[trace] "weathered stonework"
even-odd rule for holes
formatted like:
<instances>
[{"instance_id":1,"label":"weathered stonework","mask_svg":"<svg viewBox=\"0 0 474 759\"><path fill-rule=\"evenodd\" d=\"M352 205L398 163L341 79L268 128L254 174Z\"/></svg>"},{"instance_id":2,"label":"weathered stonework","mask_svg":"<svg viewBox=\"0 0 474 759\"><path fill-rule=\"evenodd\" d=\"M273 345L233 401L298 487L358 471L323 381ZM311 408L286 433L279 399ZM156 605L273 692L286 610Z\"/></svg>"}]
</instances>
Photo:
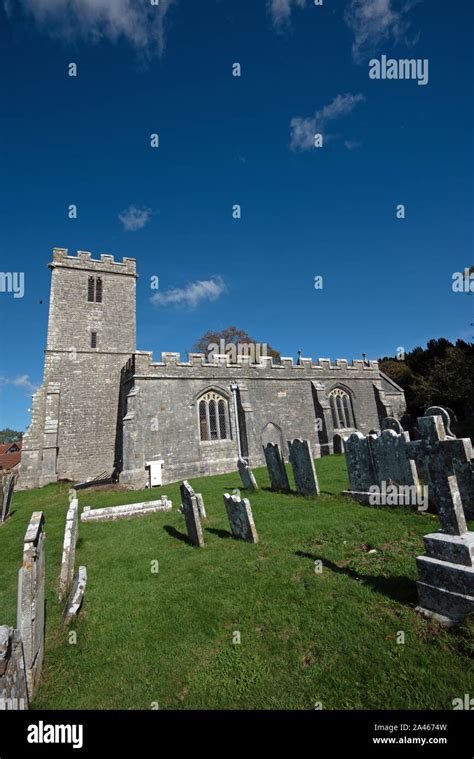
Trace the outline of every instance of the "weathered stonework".
<instances>
[{"instance_id":1,"label":"weathered stonework","mask_svg":"<svg viewBox=\"0 0 474 759\"><path fill-rule=\"evenodd\" d=\"M249 500L235 495L224 494L224 502L232 533L235 538L257 544L259 540L255 526Z\"/></svg>"},{"instance_id":2,"label":"weathered stonework","mask_svg":"<svg viewBox=\"0 0 474 759\"><path fill-rule=\"evenodd\" d=\"M255 477L252 471L247 462L243 459L239 458L238 461L238 468L239 472L244 488L251 491L258 491L258 486Z\"/></svg>"},{"instance_id":3,"label":"weathered stonework","mask_svg":"<svg viewBox=\"0 0 474 759\"><path fill-rule=\"evenodd\" d=\"M0 488L0 524L4 523L10 515L16 476L14 473L3 476Z\"/></svg>"},{"instance_id":4,"label":"weathered stonework","mask_svg":"<svg viewBox=\"0 0 474 759\"><path fill-rule=\"evenodd\" d=\"M279 447L277 443L269 442L264 449L264 453L272 490L283 492L290 492L290 487L289 482L283 458Z\"/></svg>"},{"instance_id":5,"label":"weathered stonework","mask_svg":"<svg viewBox=\"0 0 474 759\"><path fill-rule=\"evenodd\" d=\"M229 355L216 355L210 361L202 354L190 354L184 362L178 353L165 352L157 362L149 352L137 351L135 341L135 260L114 261L112 256L102 255L98 261L83 251L72 257L63 249L53 250L50 312L43 384L34 397L31 425L24 439L19 488L32 487L63 479L82 481L115 472L128 487L140 489L149 483L146 462L163 459L163 484L187 478L234 471L236 458L243 456L251 467L264 465L263 447L269 442L277 442L283 455L288 456L286 441L298 437L308 440L316 458L333 452L334 434L348 434L356 428L366 435L371 428L379 428L384 416L402 414L405 408L403 391L381 372L376 362L301 358L295 366L292 358L284 358L275 366L270 356L253 363L250 356L238 356L235 364ZM224 436L203 437L199 416L199 401L208 391L216 392L225 404L228 428ZM353 428L343 430L330 405L329 395L337 387L346 394ZM88 277L102 277L102 302L88 302ZM97 348L91 348L91 332L97 333Z\"/></svg>"},{"instance_id":6,"label":"weathered stonework","mask_svg":"<svg viewBox=\"0 0 474 759\"><path fill-rule=\"evenodd\" d=\"M18 590L17 625L23 646L29 701L33 698L40 678L44 651L45 597L45 581L44 518L42 512L34 512L32 516L24 538L23 561L19 574Z\"/></svg>"},{"instance_id":7,"label":"weathered stonework","mask_svg":"<svg viewBox=\"0 0 474 759\"><path fill-rule=\"evenodd\" d=\"M62 600L68 591L74 576L75 552L78 534L78 499L73 499L70 504L67 514L63 544L63 548L59 586L59 600Z\"/></svg>"},{"instance_id":8,"label":"weathered stonework","mask_svg":"<svg viewBox=\"0 0 474 759\"><path fill-rule=\"evenodd\" d=\"M0 710L22 710L28 708L28 693L23 648L19 631L5 626L0 626Z\"/></svg>"},{"instance_id":9,"label":"weathered stonework","mask_svg":"<svg viewBox=\"0 0 474 759\"><path fill-rule=\"evenodd\" d=\"M185 480L180 486L180 490L182 502L185 500L190 504L191 502L191 498L195 497L198 508L198 511L200 519L206 519L207 517L203 498L201 493L195 493L189 482Z\"/></svg>"},{"instance_id":10,"label":"weathered stonework","mask_svg":"<svg viewBox=\"0 0 474 759\"><path fill-rule=\"evenodd\" d=\"M202 530L200 512L198 500L189 484L186 480L180 487L182 500L181 507L181 511L184 517L185 521L188 539L193 545L200 547L204 546L204 539Z\"/></svg>"},{"instance_id":11,"label":"weathered stonework","mask_svg":"<svg viewBox=\"0 0 474 759\"><path fill-rule=\"evenodd\" d=\"M168 511L172 509L172 502L166 498L165 494L159 500L144 502L140 503L94 509L89 507L85 507L81 514L81 522L99 522L114 521L120 519L127 519L147 516L154 513L164 511Z\"/></svg>"},{"instance_id":12,"label":"weathered stonework","mask_svg":"<svg viewBox=\"0 0 474 759\"><path fill-rule=\"evenodd\" d=\"M82 606L87 580L87 574L86 567L80 566L75 576L69 597L63 613L62 622L65 625L69 624L72 620L79 612Z\"/></svg>"},{"instance_id":13,"label":"weathered stonework","mask_svg":"<svg viewBox=\"0 0 474 759\"><path fill-rule=\"evenodd\" d=\"M298 493L305 496L315 496L319 495L319 486L314 465L310 444L307 440L296 439L288 442L290 463L291 463L296 486Z\"/></svg>"}]
</instances>

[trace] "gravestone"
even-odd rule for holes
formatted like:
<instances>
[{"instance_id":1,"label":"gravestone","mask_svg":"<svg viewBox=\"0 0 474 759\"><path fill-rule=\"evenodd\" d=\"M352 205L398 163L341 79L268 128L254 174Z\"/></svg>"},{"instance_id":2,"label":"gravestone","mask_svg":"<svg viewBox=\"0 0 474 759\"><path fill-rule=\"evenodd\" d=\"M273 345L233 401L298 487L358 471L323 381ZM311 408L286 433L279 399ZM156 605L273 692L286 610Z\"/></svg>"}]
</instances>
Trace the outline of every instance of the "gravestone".
<instances>
[{"instance_id":1,"label":"gravestone","mask_svg":"<svg viewBox=\"0 0 474 759\"><path fill-rule=\"evenodd\" d=\"M33 512L31 519L24 537L23 564L19 571L18 586L17 625L23 645L29 700L33 699L40 677L44 651L45 591L45 582L44 517L42 512Z\"/></svg>"},{"instance_id":2,"label":"gravestone","mask_svg":"<svg viewBox=\"0 0 474 759\"><path fill-rule=\"evenodd\" d=\"M244 488L249 490L258 491L258 486L255 477L248 463L244 459L240 458L238 460L238 468L239 472Z\"/></svg>"},{"instance_id":3,"label":"gravestone","mask_svg":"<svg viewBox=\"0 0 474 759\"><path fill-rule=\"evenodd\" d=\"M23 649L19 631L6 626L0 626L0 711L9 710L23 710L28 708L28 694Z\"/></svg>"},{"instance_id":4,"label":"gravestone","mask_svg":"<svg viewBox=\"0 0 474 759\"><path fill-rule=\"evenodd\" d=\"M317 496L320 492L310 445L309 440L295 439L292 441L288 441L290 464L291 463L297 491L302 495L307 496Z\"/></svg>"},{"instance_id":5,"label":"gravestone","mask_svg":"<svg viewBox=\"0 0 474 759\"><path fill-rule=\"evenodd\" d=\"M404 432L403 428L399 420L394 417L386 417L382 422L382 430L391 430L398 434L400 434Z\"/></svg>"},{"instance_id":6,"label":"gravestone","mask_svg":"<svg viewBox=\"0 0 474 759\"><path fill-rule=\"evenodd\" d=\"M344 440L344 446L350 485L350 491L355 492L368 492L370 487L376 483L376 478L371 449L369 442L374 436L365 436L361 433L357 431Z\"/></svg>"},{"instance_id":7,"label":"gravestone","mask_svg":"<svg viewBox=\"0 0 474 759\"><path fill-rule=\"evenodd\" d=\"M80 566L75 576L69 597L63 613L62 620L63 624L66 625L77 615L82 606L87 580L87 574L86 567Z\"/></svg>"},{"instance_id":8,"label":"gravestone","mask_svg":"<svg viewBox=\"0 0 474 759\"><path fill-rule=\"evenodd\" d=\"M182 504L181 505L181 510L184 516L188 538L191 543L199 547L204 547L204 541L201 523L199 503L197 497L187 481L184 481L180 487Z\"/></svg>"},{"instance_id":9,"label":"gravestone","mask_svg":"<svg viewBox=\"0 0 474 759\"><path fill-rule=\"evenodd\" d=\"M180 486L181 497L182 501L186 498L189 501L193 496L197 499L198 508L200 519L207 519L203 498L201 493L196 493L188 481L184 480Z\"/></svg>"},{"instance_id":10,"label":"gravestone","mask_svg":"<svg viewBox=\"0 0 474 759\"><path fill-rule=\"evenodd\" d=\"M418 423L421 439L408 443L407 447L415 460L418 472L428 487L428 495L430 502L438 512L445 531L456 536L466 529L464 506L467 503L472 486L472 472L471 467L472 447L469 439L447 438L443 421L441 416L418 417ZM453 490L453 482L450 478L456 478L455 491ZM459 498L453 496L454 492L458 494Z\"/></svg>"},{"instance_id":11,"label":"gravestone","mask_svg":"<svg viewBox=\"0 0 474 759\"><path fill-rule=\"evenodd\" d=\"M81 516L81 522L102 522L144 517L157 512L168 511L172 509L172 501L167 499L167 495L162 495L160 499L155 501L150 501L133 504L129 504L118 506L93 509L89 507L84 507Z\"/></svg>"},{"instance_id":12,"label":"gravestone","mask_svg":"<svg viewBox=\"0 0 474 759\"><path fill-rule=\"evenodd\" d=\"M446 437L442 416L429 416L417 419L423 439L411 443L417 463L429 479L429 487L440 521L440 531L424 536L426 554L416 558L420 579L417 583L419 602L418 611L425 615L435 616L441 622L448 625L457 624L474 611L474 533L468 531L455 469L454 460L465 453L465 447L458 445L464 441Z\"/></svg>"},{"instance_id":13,"label":"gravestone","mask_svg":"<svg viewBox=\"0 0 474 759\"><path fill-rule=\"evenodd\" d=\"M431 406L424 411L424 416L441 416L442 418L447 438L448 437L454 438L456 436L452 430L452 426L456 424L457 420L454 414L451 410L444 407L438 406Z\"/></svg>"},{"instance_id":14,"label":"gravestone","mask_svg":"<svg viewBox=\"0 0 474 759\"><path fill-rule=\"evenodd\" d=\"M398 432L392 427L386 427L379 436L369 437L369 445L371 450L376 481L377 485L381 486L383 482L403 486L408 485L418 487L419 483L417 472L414 460L410 458L407 446L409 442L409 435L403 431Z\"/></svg>"},{"instance_id":15,"label":"gravestone","mask_svg":"<svg viewBox=\"0 0 474 759\"><path fill-rule=\"evenodd\" d=\"M15 474L10 474L2 478L2 490L0 519L0 523L4 523L9 516L11 511L11 506L15 481Z\"/></svg>"},{"instance_id":16,"label":"gravestone","mask_svg":"<svg viewBox=\"0 0 474 759\"><path fill-rule=\"evenodd\" d=\"M63 548L59 586L59 600L63 599L70 586L74 576L75 552L78 534L78 499L73 499L70 504L67 514L63 544Z\"/></svg>"},{"instance_id":17,"label":"gravestone","mask_svg":"<svg viewBox=\"0 0 474 759\"><path fill-rule=\"evenodd\" d=\"M236 495L230 495L226 493L223 497L231 531L234 537L252 543L257 543L259 539L256 530L249 500L245 498L243 499Z\"/></svg>"},{"instance_id":18,"label":"gravestone","mask_svg":"<svg viewBox=\"0 0 474 759\"><path fill-rule=\"evenodd\" d=\"M264 453L272 490L286 492L290 492L290 487L288 477L278 444L269 442L264 448Z\"/></svg>"}]
</instances>

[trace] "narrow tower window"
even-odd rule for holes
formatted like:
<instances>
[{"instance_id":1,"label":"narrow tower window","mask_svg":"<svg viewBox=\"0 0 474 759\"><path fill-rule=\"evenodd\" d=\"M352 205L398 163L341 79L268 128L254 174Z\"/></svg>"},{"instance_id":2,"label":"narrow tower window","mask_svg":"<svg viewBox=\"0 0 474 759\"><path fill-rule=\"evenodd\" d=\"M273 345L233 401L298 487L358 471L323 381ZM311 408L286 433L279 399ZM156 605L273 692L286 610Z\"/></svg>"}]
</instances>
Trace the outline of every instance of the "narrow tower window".
<instances>
[{"instance_id":1,"label":"narrow tower window","mask_svg":"<svg viewBox=\"0 0 474 759\"><path fill-rule=\"evenodd\" d=\"M102 301L102 279L101 277L97 277L96 282L96 299L95 297L96 302L101 303Z\"/></svg>"},{"instance_id":2,"label":"narrow tower window","mask_svg":"<svg viewBox=\"0 0 474 759\"><path fill-rule=\"evenodd\" d=\"M91 332L91 348L97 348L97 332Z\"/></svg>"},{"instance_id":3,"label":"narrow tower window","mask_svg":"<svg viewBox=\"0 0 474 759\"><path fill-rule=\"evenodd\" d=\"M88 296L87 298L88 302L93 302L102 303L102 291L103 293L102 284L102 278L98 277L90 276L88 279Z\"/></svg>"},{"instance_id":4,"label":"narrow tower window","mask_svg":"<svg viewBox=\"0 0 474 759\"><path fill-rule=\"evenodd\" d=\"M88 279L88 302L94 302L95 286L94 279L91 275Z\"/></svg>"}]
</instances>

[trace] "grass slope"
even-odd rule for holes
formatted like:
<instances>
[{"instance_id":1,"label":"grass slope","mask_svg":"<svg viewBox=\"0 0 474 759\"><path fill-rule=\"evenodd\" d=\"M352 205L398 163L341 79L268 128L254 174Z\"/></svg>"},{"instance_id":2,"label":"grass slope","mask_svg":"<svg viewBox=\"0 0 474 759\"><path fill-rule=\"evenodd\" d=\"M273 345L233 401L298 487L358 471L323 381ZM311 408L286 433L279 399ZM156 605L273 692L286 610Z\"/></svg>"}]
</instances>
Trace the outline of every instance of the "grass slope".
<instances>
[{"instance_id":1,"label":"grass slope","mask_svg":"<svg viewBox=\"0 0 474 759\"><path fill-rule=\"evenodd\" d=\"M107 524L80 524L76 563L87 566L88 582L83 609L71 628L77 635L77 643L71 643L70 631L60 627L61 606L56 597L69 489L61 484L14 495L14 515L0 530L0 624L15 624L17 573L21 561L23 536L33 509L45 511L47 540L47 636L43 678L33 708L140 709L232 709L313 709L318 701L327 709L452 708L452 700L472 690L472 631L466 626L456 633L447 633L435 623L422 620L412 611L417 602L415 557L423 551L422 536L436 527L438 519L402 508L369 508L337 495L348 484L343 456L330 456L316 462L322 493L318 499L270 493L266 470L255 471L261 490L250 497L260 544L253 545L234 540L230 535L221 493L241 486L238 473L192 480L192 486L204 496L208 518L204 524L205 548L195 549L184 540L184 519L179 513L179 484L167 485L162 489L173 501L173 512ZM97 507L156 499L159 490L137 492L80 492L80 506ZM323 560L323 573L315 573L315 560ZM405 632L405 645L397 644L397 632ZM151 572L151 561L159 561L159 573ZM241 644L233 644L234 631L240 632Z\"/></svg>"}]
</instances>

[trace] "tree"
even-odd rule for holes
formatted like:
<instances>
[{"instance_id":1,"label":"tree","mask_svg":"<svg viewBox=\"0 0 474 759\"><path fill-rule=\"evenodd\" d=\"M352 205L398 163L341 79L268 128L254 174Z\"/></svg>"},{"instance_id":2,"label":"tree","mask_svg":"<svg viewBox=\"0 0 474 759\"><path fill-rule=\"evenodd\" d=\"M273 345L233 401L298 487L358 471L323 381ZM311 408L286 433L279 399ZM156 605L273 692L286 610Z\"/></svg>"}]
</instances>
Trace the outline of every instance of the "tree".
<instances>
[{"instance_id":1,"label":"tree","mask_svg":"<svg viewBox=\"0 0 474 759\"><path fill-rule=\"evenodd\" d=\"M215 345L220 346L222 340L224 346L235 346L236 350L240 346L254 346L255 351L260 346L260 355L264 355L270 356L274 359L275 363L280 363L281 354L269 344L256 341L251 337L245 331L234 326L230 326L220 331L209 331L196 341L193 347L193 351L205 353L207 356L212 350L210 346ZM266 353L263 354L263 346L266 346Z\"/></svg>"},{"instance_id":2,"label":"tree","mask_svg":"<svg viewBox=\"0 0 474 759\"><path fill-rule=\"evenodd\" d=\"M405 390L408 411L415 417L422 415L427 407L433 405L446 406L453 409L461 423L459 433L474 436L474 344L459 340L454 344L442 338L437 340L430 340L425 349L418 347L405 355L404 361L386 357L380 360L380 369L390 377Z\"/></svg>"},{"instance_id":3,"label":"tree","mask_svg":"<svg viewBox=\"0 0 474 759\"><path fill-rule=\"evenodd\" d=\"M16 431L12 429L8 428L3 428L5 429L0 430L0 443L3 444L17 442L21 440L23 435L23 432Z\"/></svg>"}]
</instances>

